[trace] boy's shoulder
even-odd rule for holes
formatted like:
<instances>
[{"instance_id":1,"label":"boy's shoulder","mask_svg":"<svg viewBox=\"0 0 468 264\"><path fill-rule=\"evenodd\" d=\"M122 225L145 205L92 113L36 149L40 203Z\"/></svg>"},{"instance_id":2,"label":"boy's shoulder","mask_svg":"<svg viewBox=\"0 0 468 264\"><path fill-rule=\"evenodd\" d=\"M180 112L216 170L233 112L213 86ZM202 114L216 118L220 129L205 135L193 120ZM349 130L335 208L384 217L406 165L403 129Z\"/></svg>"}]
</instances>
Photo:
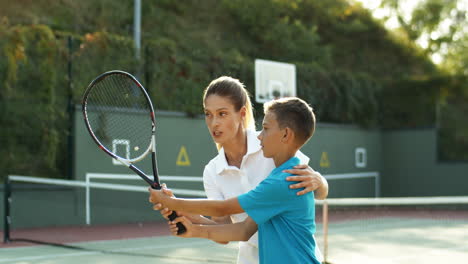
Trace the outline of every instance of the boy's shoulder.
<instances>
[{"instance_id":1,"label":"boy's shoulder","mask_svg":"<svg viewBox=\"0 0 468 264\"><path fill-rule=\"evenodd\" d=\"M285 171L283 170L291 169L295 166L300 164L300 160L297 156L293 156L285 162L284 163L277 167L272 171L272 175L275 174L281 175L282 174L288 174L282 171Z\"/></svg>"},{"instance_id":2,"label":"boy's shoulder","mask_svg":"<svg viewBox=\"0 0 468 264\"><path fill-rule=\"evenodd\" d=\"M295 166L300 164L300 161L298 157L292 157L287 161L274 169L271 172L265 180L265 181L276 184L287 185L289 186L290 182L286 181L286 177L291 176L293 175L290 173L284 172L284 170L291 169Z\"/></svg>"}]
</instances>

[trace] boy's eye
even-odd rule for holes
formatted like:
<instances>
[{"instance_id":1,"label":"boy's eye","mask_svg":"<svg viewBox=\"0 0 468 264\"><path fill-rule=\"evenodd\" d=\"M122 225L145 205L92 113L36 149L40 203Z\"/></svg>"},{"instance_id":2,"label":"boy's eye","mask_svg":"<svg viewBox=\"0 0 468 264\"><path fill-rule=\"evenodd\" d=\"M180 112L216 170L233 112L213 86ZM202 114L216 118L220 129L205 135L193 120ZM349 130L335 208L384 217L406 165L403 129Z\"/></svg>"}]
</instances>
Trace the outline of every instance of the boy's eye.
<instances>
[{"instance_id":1,"label":"boy's eye","mask_svg":"<svg viewBox=\"0 0 468 264\"><path fill-rule=\"evenodd\" d=\"M205 112L205 117L209 117L211 114L207 112Z\"/></svg>"},{"instance_id":2,"label":"boy's eye","mask_svg":"<svg viewBox=\"0 0 468 264\"><path fill-rule=\"evenodd\" d=\"M222 116L226 116L228 114L225 112L220 112L220 114L218 115Z\"/></svg>"}]
</instances>

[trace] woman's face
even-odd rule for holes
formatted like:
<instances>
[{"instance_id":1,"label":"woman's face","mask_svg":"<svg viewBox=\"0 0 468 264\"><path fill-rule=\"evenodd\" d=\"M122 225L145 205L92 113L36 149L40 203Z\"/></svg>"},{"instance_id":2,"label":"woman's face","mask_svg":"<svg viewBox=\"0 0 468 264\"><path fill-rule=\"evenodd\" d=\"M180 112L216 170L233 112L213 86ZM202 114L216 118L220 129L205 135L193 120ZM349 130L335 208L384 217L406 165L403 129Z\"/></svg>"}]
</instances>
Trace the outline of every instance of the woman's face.
<instances>
[{"instance_id":1,"label":"woman's face","mask_svg":"<svg viewBox=\"0 0 468 264\"><path fill-rule=\"evenodd\" d=\"M245 116L245 106L239 111L235 111L234 105L232 103L229 98L224 97L214 94L212 94L205 98L204 106L205 118L206 124L211 135L214 141L219 144L223 145L231 140L235 138L239 131L242 127L243 116Z\"/></svg>"}]
</instances>

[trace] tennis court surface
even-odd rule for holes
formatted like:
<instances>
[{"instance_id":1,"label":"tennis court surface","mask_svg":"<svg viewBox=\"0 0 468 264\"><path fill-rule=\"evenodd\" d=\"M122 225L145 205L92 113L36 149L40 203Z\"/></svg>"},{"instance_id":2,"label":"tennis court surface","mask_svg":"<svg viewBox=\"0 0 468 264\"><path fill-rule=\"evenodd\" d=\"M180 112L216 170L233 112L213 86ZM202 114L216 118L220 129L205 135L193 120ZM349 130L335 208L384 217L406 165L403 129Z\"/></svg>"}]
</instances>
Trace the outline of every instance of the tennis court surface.
<instances>
[{"instance_id":1,"label":"tennis court surface","mask_svg":"<svg viewBox=\"0 0 468 264\"><path fill-rule=\"evenodd\" d=\"M386 211L383 215L377 211L372 216L366 215L366 219L360 218L346 217L347 220L339 220L344 216L335 216L336 221L330 220L328 239L328 262L338 264L360 264L364 263L393 264L413 264L417 263L432 264L440 263L461 264L468 264L468 212L455 212L442 210L438 212L397 210L390 212Z\"/></svg>"},{"instance_id":2,"label":"tennis court surface","mask_svg":"<svg viewBox=\"0 0 468 264\"><path fill-rule=\"evenodd\" d=\"M43 245L25 242L20 239L8 244L2 244L0 250L0 263L73 263L162 263L236 263L237 244L220 245L210 241L201 239L186 239L170 236L164 223L82 227L71 227L20 229L12 231L12 238L27 237L32 240L37 240L58 245ZM399 210L390 213L386 210L385 216L376 211L374 217L369 217L367 212L365 219L355 217L356 213L347 211L336 214L331 213L328 228L328 246L327 261L335 264L371 263L394 264L434 263L466 264L468 259L468 211L458 212L439 211L437 216L433 213L411 211L411 213ZM317 240L324 254L324 243L323 224L318 224ZM144 237L152 232L154 236Z\"/></svg>"},{"instance_id":3,"label":"tennis court surface","mask_svg":"<svg viewBox=\"0 0 468 264\"><path fill-rule=\"evenodd\" d=\"M236 263L237 253L237 243L222 245L207 240L178 238L170 235L165 221L148 207L146 186L41 179L44 183L34 178L34 182L27 184L20 182L5 189L4 226L2 236L11 243L0 243L0 263L50 263L133 263ZM330 198L325 202L317 201L316 219L317 223L316 239L328 263L339 264L397 264L431 263L468 264L468 196L444 197L378 198ZM10 180L31 181L32 177L10 177ZM131 224L122 224L123 220Z\"/></svg>"},{"instance_id":4,"label":"tennis court surface","mask_svg":"<svg viewBox=\"0 0 468 264\"><path fill-rule=\"evenodd\" d=\"M147 224L118 225L89 227L67 227L22 229L11 231L13 241L7 244L2 244L0 251L0 263L114 263L159 263L163 264L176 263L235 263L237 254L237 244L219 245L211 241L199 239L186 239L170 236L165 223L155 223ZM143 237L149 234L156 235L152 237Z\"/></svg>"}]
</instances>

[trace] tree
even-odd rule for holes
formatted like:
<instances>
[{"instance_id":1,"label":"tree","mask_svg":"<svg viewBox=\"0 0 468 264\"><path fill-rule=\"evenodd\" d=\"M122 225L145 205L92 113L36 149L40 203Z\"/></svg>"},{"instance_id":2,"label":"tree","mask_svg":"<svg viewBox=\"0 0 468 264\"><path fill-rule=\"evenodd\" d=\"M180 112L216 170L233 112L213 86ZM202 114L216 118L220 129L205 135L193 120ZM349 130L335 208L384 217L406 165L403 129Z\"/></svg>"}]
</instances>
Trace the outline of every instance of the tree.
<instances>
[{"instance_id":1,"label":"tree","mask_svg":"<svg viewBox=\"0 0 468 264\"><path fill-rule=\"evenodd\" d=\"M387 8L391 10L390 14L396 17L400 26L399 31L406 35L410 40L419 42L426 53L438 62L440 62L443 69L452 74L459 74L468 75L468 56L466 52L468 45L468 1L464 0L419 0L419 4L411 11L408 11L406 7L408 0L382 0L380 8ZM390 19L389 16L384 19Z\"/></svg>"}]
</instances>

